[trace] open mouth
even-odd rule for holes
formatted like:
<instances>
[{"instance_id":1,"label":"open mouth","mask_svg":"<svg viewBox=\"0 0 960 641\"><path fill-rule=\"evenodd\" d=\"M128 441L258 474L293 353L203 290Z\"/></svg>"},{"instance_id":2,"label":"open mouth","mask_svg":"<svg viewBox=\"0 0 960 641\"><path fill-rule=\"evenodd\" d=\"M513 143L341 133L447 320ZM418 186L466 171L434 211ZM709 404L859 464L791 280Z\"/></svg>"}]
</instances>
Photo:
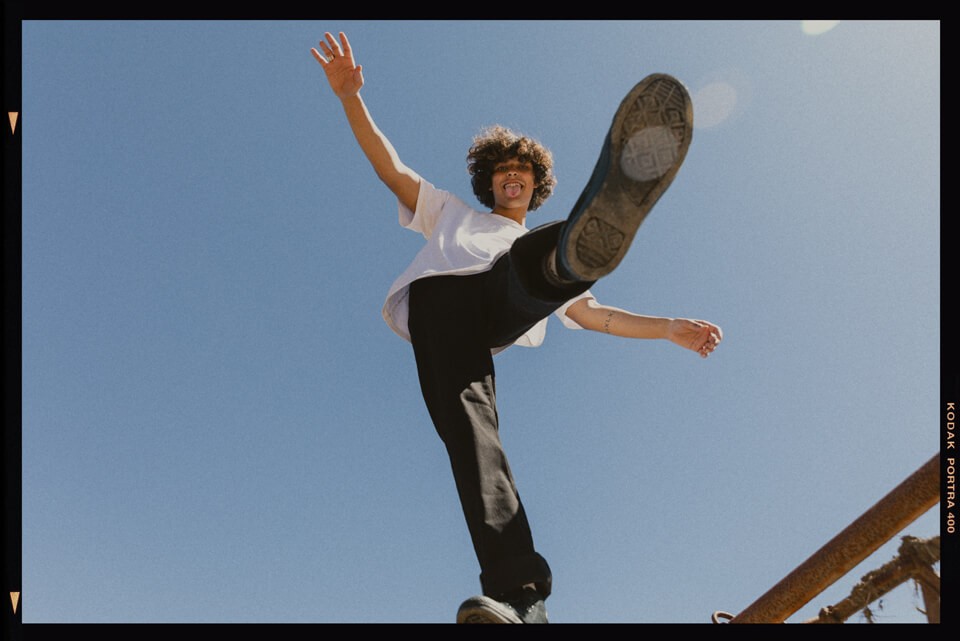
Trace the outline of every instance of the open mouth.
<instances>
[{"instance_id":1,"label":"open mouth","mask_svg":"<svg viewBox=\"0 0 960 641\"><path fill-rule=\"evenodd\" d=\"M516 182L508 182L503 184L503 189L506 195L511 198L515 198L519 196L523 188L522 183Z\"/></svg>"}]
</instances>

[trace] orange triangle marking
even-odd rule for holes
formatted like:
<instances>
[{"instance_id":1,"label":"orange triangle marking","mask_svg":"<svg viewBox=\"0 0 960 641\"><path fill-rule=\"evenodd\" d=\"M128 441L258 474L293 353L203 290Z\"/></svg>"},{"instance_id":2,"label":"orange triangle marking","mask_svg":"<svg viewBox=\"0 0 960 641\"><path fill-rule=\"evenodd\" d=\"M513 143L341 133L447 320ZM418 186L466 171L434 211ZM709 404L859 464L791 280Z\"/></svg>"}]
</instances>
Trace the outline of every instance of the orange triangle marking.
<instances>
[{"instance_id":1,"label":"orange triangle marking","mask_svg":"<svg viewBox=\"0 0 960 641\"><path fill-rule=\"evenodd\" d=\"M13 609L13 613L16 614L18 604L20 595L20 592L10 592L10 596Z\"/></svg>"},{"instance_id":2,"label":"orange triangle marking","mask_svg":"<svg viewBox=\"0 0 960 641\"><path fill-rule=\"evenodd\" d=\"M10 121L11 131L13 133L15 133L16 124L18 117L18 112L8 112L8 117Z\"/></svg>"}]
</instances>

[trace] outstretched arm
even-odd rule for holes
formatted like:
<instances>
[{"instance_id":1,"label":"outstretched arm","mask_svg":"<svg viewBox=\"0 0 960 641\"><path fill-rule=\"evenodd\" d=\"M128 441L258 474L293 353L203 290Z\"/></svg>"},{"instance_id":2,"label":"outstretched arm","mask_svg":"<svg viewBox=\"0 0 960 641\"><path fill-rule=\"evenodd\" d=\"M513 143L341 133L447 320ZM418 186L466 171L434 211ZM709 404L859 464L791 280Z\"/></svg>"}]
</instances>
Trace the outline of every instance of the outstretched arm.
<instances>
[{"instance_id":1,"label":"outstretched arm","mask_svg":"<svg viewBox=\"0 0 960 641\"><path fill-rule=\"evenodd\" d=\"M348 39L344 33L339 32L339 44L329 32L324 34L325 39L319 42L319 49L314 48L310 50L323 69L332 90L341 102L349 124L362 150L378 176L406 207L415 211L419 190L420 176L401 161L394 147L376 125L360 95L360 90L364 83L361 65L356 65Z\"/></svg>"},{"instance_id":2,"label":"outstretched arm","mask_svg":"<svg viewBox=\"0 0 960 641\"><path fill-rule=\"evenodd\" d=\"M698 353L704 358L714 351L722 339L722 330L717 326L706 321L678 318L668 318L638 315L621 309L599 304L596 300L587 298L576 302L567 309L566 315L584 328L622 337L644 339L666 339L680 346Z\"/></svg>"}]
</instances>

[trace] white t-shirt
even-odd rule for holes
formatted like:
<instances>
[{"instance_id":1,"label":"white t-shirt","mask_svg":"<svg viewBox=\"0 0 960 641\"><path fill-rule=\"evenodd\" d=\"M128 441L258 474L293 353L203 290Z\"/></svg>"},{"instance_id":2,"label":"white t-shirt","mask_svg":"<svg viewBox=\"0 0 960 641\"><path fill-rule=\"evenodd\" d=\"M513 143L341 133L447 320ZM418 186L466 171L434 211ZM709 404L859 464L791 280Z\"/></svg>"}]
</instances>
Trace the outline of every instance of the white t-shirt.
<instances>
[{"instance_id":1,"label":"white t-shirt","mask_svg":"<svg viewBox=\"0 0 960 641\"><path fill-rule=\"evenodd\" d=\"M415 212L398 202L400 226L423 234L427 242L407 268L391 286L382 310L383 317L392 330L406 340L411 340L408 329L409 307L409 285L418 278L446 274L473 274L489 270L497 258L509 250L515 240L528 232L527 228L513 220L497 214L476 211L451 193L438 189L422 178ZM527 347L537 347L543 343L548 318L544 318L513 343ZM554 312L566 328L583 329L566 315L567 308L578 300L594 296L588 291L569 300ZM490 350L495 354L509 346L504 346Z\"/></svg>"}]
</instances>

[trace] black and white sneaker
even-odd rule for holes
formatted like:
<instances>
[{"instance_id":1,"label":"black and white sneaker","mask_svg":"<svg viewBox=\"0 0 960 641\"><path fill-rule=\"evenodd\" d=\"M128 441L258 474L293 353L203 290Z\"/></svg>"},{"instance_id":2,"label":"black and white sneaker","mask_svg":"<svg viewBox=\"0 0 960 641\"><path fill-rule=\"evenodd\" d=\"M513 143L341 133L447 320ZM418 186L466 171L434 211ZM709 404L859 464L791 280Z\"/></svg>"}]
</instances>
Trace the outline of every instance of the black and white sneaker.
<instances>
[{"instance_id":1,"label":"black and white sneaker","mask_svg":"<svg viewBox=\"0 0 960 641\"><path fill-rule=\"evenodd\" d=\"M492 623L548 623L547 614L543 598L533 589L524 589L513 595L506 595L499 600L484 596L477 596L469 598L460 606L457 616L457 624Z\"/></svg>"},{"instance_id":2,"label":"black and white sneaker","mask_svg":"<svg viewBox=\"0 0 960 641\"><path fill-rule=\"evenodd\" d=\"M693 135L693 113L692 100L683 84L668 74L653 74L642 80L624 98L614 118L593 173L567 220L561 235L557 255L560 276L568 280L594 281L614 270L625 255L641 223L672 182L686 155Z\"/></svg>"}]
</instances>

